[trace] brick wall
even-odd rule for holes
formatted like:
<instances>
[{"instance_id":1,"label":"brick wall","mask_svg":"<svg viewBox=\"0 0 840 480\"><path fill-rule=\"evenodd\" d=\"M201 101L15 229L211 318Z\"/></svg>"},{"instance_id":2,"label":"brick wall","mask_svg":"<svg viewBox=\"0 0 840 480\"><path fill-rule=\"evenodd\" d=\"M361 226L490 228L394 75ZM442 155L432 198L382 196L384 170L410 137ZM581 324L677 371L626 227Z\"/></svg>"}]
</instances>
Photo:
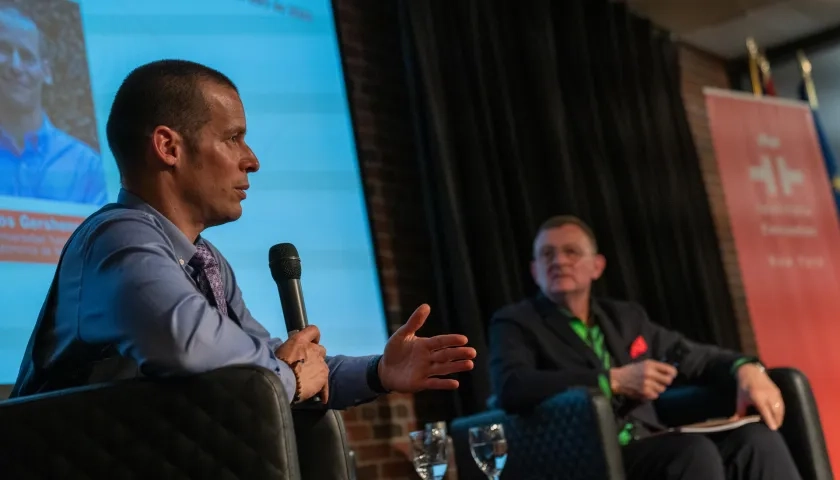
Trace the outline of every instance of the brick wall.
<instances>
[{"instance_id":1,"label":"brick wall","mask_svg":"<svg viewBox=\"0 0 840 480\"><path fill-rule=\"evenodd\" d=\"M747 308L745 294L742 282L728 214L725 203L723 190L715 157L707 119L705 101L702 90L704 86L730 89L730 83L727 75L725 63L722 59L688 46L682 46L680 53L683 98L698 154L708 196L723 257L724 265L735 310L743 350L750 354L756 354L756 346Z\"/></svg>"},{"instance_id":2,"label":"brick wall","mask_svg":"<svg viewBox=\"0 0 840 480\"><path fill-rule=\"evenodd\" d=\"M396 3L377 0L334 0L352 114L354 119L361 167L376 246L387 318L392 331L402 323L416 306L433 299L430 242L422 193L419 187L411 105L406 82L406 72L401 46L401 33L396 23L398 16ZM736 311L743 347L748 352L755 352L755 347L721 185L707 124L702 86L729 88L724 61L689 47L683 47L680 52L684 101L699 155ZM372 404L349 410L345 414L350 445L356 453L359 479L416 479L407 454L407 433L417 426L417 404L413 395L387 396ZM449 478L456 479L456 472L452 471Z\"/></svg>"},{"instance_id":3,"label":"brick wall","mask_svg":"<svg viewBox=\"0 0 840 480\"><path fill-rule=\"evenodd\" d=\"M387 319L392 333L421 303L432 302L434 280L431 265L430 242L422 193L418 181L420 174L414 144L413 120L397 18L397 3L378 0L335 0L334 4L363 180L374 237ZM416 475L408 457L407 433L416 427L415 400L412 395L388 395L371 404L348 410L344 414L350 445L357 455L358 479L416 480Z\"/></svg>"}]
</instances>

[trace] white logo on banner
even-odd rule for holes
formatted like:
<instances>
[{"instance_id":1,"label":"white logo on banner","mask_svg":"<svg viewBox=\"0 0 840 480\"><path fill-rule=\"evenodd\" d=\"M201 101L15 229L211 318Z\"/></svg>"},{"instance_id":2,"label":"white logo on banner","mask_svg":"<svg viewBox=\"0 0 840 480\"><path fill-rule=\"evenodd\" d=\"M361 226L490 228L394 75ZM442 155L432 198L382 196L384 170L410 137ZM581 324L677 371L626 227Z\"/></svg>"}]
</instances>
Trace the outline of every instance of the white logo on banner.
<instances>
[{"instance_id":1,"label":"white logo on banner","mask_svg":"<svg viewBox=\"0 0 840 480\"><path fill-rule=\"evenodd\" d=\"M789 168L786 163L785 159L780 156L776 156L772 161L769 155L761 155L761 164L758 166L751 166L749 172L750 180L763 183L768 196L773 197L778 197L780 189L783 195L788 196L793 195L793 187L804 183L804 175L802 170Z\"/></svg>"}]
</instances>

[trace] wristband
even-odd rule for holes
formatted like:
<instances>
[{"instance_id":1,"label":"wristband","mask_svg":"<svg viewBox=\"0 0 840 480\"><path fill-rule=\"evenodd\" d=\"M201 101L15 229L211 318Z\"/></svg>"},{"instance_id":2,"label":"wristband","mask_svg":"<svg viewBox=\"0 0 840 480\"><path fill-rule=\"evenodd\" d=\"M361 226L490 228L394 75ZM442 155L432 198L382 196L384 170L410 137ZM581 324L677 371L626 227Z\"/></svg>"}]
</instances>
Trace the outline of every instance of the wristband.
<instances>
[{"instance_id":1,"label":"wristband","mask_svg":"<svg viewBox=\"0 0 840 480\"><path fill-rule=\"evenodd\" d=\"M280 360L288 365L293 374L295 378L295 392L291 403L294 404L300 402L301 398L301 386L300 379L298 373L295 368L298 364L303 363L303 359L298 360L290 363L284 359Z\"/></svg>"}]
</instances>

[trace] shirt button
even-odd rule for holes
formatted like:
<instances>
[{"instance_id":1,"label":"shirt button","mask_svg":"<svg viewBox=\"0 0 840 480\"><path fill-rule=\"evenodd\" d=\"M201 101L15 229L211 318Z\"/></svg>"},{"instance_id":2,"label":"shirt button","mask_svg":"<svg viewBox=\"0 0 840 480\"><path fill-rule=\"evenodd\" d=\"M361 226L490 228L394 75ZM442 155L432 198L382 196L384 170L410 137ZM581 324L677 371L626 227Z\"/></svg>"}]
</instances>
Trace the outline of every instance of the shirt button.
<instances>
[{"instance_id":1,"label":"shirt button","mask_svg":"<svg viewBox=\"0 0 840 480\"><path fill-rule=\"evenodd\" d=\"M179 259L180 266L181 264L182 266L185 265L185 261L183 259Z\"/></svg>"}]
</instances>

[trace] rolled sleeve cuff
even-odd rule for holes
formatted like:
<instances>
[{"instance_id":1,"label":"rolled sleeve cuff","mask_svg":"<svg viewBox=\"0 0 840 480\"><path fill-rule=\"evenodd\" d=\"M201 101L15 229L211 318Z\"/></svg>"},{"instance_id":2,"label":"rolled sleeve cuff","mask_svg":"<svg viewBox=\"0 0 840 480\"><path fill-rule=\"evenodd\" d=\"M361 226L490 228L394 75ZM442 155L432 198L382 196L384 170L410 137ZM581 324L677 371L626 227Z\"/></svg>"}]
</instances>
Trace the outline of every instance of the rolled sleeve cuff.
<instances>
[{"instance_id":1,"label":"rolled sleeve cuff","mask_svg":"<svg viewBox=\"0 0 840 480\"><path fill-rule=\"evenodd\" d=\"M367 368L372 359L379 356L350 357L346 356L336 356L327 358L330 371L330 390L329 407L333 409L342 409L362 404L377 398L379 394L372 390L367 381Z\"/></svg>"}]
</instances>

